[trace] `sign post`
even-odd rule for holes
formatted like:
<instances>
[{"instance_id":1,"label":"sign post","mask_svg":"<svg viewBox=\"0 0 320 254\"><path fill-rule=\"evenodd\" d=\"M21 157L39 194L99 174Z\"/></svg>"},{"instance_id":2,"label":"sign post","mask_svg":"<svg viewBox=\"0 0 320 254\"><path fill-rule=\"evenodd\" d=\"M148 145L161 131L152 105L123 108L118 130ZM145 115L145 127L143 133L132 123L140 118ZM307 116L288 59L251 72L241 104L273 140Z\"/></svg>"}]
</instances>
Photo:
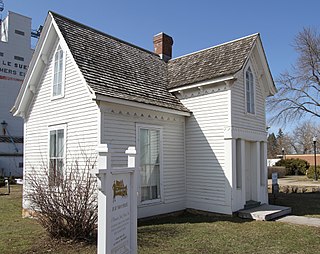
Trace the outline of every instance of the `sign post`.
<instances>
[{"instance_id":1,"label":"sign post","mask_svg":"<svg viewBox=\"0 0 320 254\"><path fill-rule=\"evenodd\" d=\"M276 198L277 194L278 196L279 190L278 178L278 174L277 172L273 172L275 173L272 173L272 193L275 200Z\"/></svg>"},{"instance_id":2,"label":"sign post","mask_svg":"<svg viewBox=\"0 0 320 254\"><path fill-rule=\"evenodd\" d=\"M126 153L128 156L128 168L111 168L110 153L109 155L107 145L100 145L97 150L99 154L98 159L98 171L96 174L101 182L99 190L98 203L98 254L137 254L137 185L136 181L137 177L137 172L135 169L135 161L136 151L134 147L129 147Z\"/></svg>"}]
</instances>

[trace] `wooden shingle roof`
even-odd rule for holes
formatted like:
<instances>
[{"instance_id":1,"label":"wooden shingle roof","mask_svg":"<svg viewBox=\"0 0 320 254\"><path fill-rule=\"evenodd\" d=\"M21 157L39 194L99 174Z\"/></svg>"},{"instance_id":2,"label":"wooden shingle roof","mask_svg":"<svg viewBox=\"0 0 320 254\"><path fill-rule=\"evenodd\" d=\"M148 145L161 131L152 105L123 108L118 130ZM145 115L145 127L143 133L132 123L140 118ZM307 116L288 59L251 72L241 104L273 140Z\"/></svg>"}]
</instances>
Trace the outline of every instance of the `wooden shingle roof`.
<instances>
[{"instance_id":1,"label":"wooden shingle roof","mask_svg":"<svg viewBox=\"0 0 320 254\"><path fill-rule=\"evenodd\" d=\"M189 112L187 108L172 94L167 90L167 64L160 59L158 55L108 35L89 27L52 12L51 13L87 83L93 90L97 94L103 95L119 99L123 99L148 104L181 111Z\"/></svg>"},{"instance_id":2,"label":"wooden shingle roof","mask_svg":"<svg viewBox=\"0 0 320 254\"><path fill-rule=\"evenodd\" d=\"M256 40L259 35L255 34L237 40L226 43L197 52L168 61L168 73L169 81L168 88L171 89L194 83L234 74L240 70L241 70L247 59Z\"/></svg>"},{"instance_id":3,"label":"wooden shingle roof","mask_svg":"<svg viewBox=\"0 0 320 254\"><path fill-rule=\"evenodd\" d=\"M203 50L165 62L156 54L121 40L74 21L55 13L51 13L87 83L93 90L96 94L163 107L181 111L190 112L169 90L191 84L237 73L238 71L242 69L248 57L259 34L256 34L223 44Z\"/></svg>"}]
</instances>

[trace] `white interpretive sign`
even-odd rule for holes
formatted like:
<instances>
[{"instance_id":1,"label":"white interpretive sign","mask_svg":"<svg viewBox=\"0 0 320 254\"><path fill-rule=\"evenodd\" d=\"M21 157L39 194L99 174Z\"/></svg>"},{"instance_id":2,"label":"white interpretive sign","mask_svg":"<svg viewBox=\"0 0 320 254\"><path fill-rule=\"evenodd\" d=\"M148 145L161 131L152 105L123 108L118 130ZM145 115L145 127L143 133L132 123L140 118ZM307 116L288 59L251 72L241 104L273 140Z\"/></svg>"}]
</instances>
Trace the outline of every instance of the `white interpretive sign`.
<instances>
[{"instance_id":1,"label":"white interpretive sign","mask_svg":"<svg viewBox=\"0 0 320 254\"><path fill-rule=\"evenodd\" d=\"M134 147L129 147L126 153L128 156L128 168L111 168L111 158L106 145L100 145L97 150L99 154L98 159L98 169L95 173L98 177L99 192L98 195L98 254L137 254L137 185L136 187L137 172L135 169L135 156L136 152Z\"/></svg>"},{"instance_id":2,"label":"white interpretive sign","mask_svg":"<svg viewBox=\"0 0 320 254\"><path fill-rule=\"evenodd\" d=\"M278 174L279 173L275 172L273 173L272 174L272 183L273 185L278 184Z\"/></svg>"},{"instance_id":3,"label":"white interpretive sign","mask_svg":"<svg viewBox=\"0 0 320 254\"><path fill-rule=\"evenodd\" d=\"M130 253L130 216L130 209L131 205L129 196L130 196L131 187L130 178L130 173L125 174L116 174L112 175L113 182L112 186L109 186L109 191L112 192L113 200L112 199L111 222L111 238L112 246L111 253L117 254L121 254Z\"/></svg>"}]
</instances>

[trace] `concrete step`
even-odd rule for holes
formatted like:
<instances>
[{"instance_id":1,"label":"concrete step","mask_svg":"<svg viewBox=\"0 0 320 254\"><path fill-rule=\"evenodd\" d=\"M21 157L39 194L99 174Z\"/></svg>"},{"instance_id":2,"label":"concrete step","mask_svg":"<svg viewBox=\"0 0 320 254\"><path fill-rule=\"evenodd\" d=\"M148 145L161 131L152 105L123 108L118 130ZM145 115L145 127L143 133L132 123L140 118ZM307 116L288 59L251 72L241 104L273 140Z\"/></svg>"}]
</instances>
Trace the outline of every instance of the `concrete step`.
<instances>
[{"instance_id":1,"label":"concrete step","mask_svg":"<svg viewBox=\"0 0 320 254\"><path fill-rule=\"evenodd\" d=\"M278 206L272 205L263 204L261 205L253 208L240 210L238 212L238 216L241 218L251 219L265 221L269 220L273 220L275 219L291 213L291 208L289 207Z\"/></svg>"},{"instance_id":2,"label":"concrete step","mask_svg":"<svg viewBox=\"0 0 320 254\"><path fill-rule=\"evenodd\" d=\"M256 201L252 200L246 201L246 204L244 206L244 208L245 210L257 207L261 205L261 202Z\"/></svg>"}]
</instances>

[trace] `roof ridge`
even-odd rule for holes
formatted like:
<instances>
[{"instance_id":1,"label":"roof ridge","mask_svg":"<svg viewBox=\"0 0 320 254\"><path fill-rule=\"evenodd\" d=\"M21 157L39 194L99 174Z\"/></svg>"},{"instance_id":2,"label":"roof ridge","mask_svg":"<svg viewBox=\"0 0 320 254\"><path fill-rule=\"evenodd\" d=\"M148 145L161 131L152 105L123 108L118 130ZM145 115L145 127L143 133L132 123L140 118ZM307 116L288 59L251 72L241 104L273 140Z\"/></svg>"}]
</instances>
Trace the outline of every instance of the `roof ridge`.
<instances>
[{"instance_id":1,"label":"roof ridge","mask_svg":"<svg viewBox=\"0 0 320 254\"><path fill-rule=\"evenodd\" d=\"M66 17L62 15L52 11L48 11L54 16L56 16L74 23L75 24L82 27L90 30L94 32L98 33L111 39L115 40L119 42L138 49L151 54L158 57L160 59L159 55L154 52L151 51L143 48L139 46L135 45L131 43L118 38L106 33L99 30L95 28L91 27L79 22L72 19Z\"/></svg>"},{"instance_id":2,"label":"roof ridge","mask_svg":"<svg viewBox=\"0 0 320 254\"><path fill-rule=\"evenodd\" d=\"M255 33L250 35L249 35L239 38L226 42L216 45L206 48L193 52L177 57L169 60L169 62L174 61L181 58L185 57L202 52L208 50L229 44L235 42L246 39L247 38L255 36L259 36L261 34L257 33Z\"/></svg>"}]
</instances>

